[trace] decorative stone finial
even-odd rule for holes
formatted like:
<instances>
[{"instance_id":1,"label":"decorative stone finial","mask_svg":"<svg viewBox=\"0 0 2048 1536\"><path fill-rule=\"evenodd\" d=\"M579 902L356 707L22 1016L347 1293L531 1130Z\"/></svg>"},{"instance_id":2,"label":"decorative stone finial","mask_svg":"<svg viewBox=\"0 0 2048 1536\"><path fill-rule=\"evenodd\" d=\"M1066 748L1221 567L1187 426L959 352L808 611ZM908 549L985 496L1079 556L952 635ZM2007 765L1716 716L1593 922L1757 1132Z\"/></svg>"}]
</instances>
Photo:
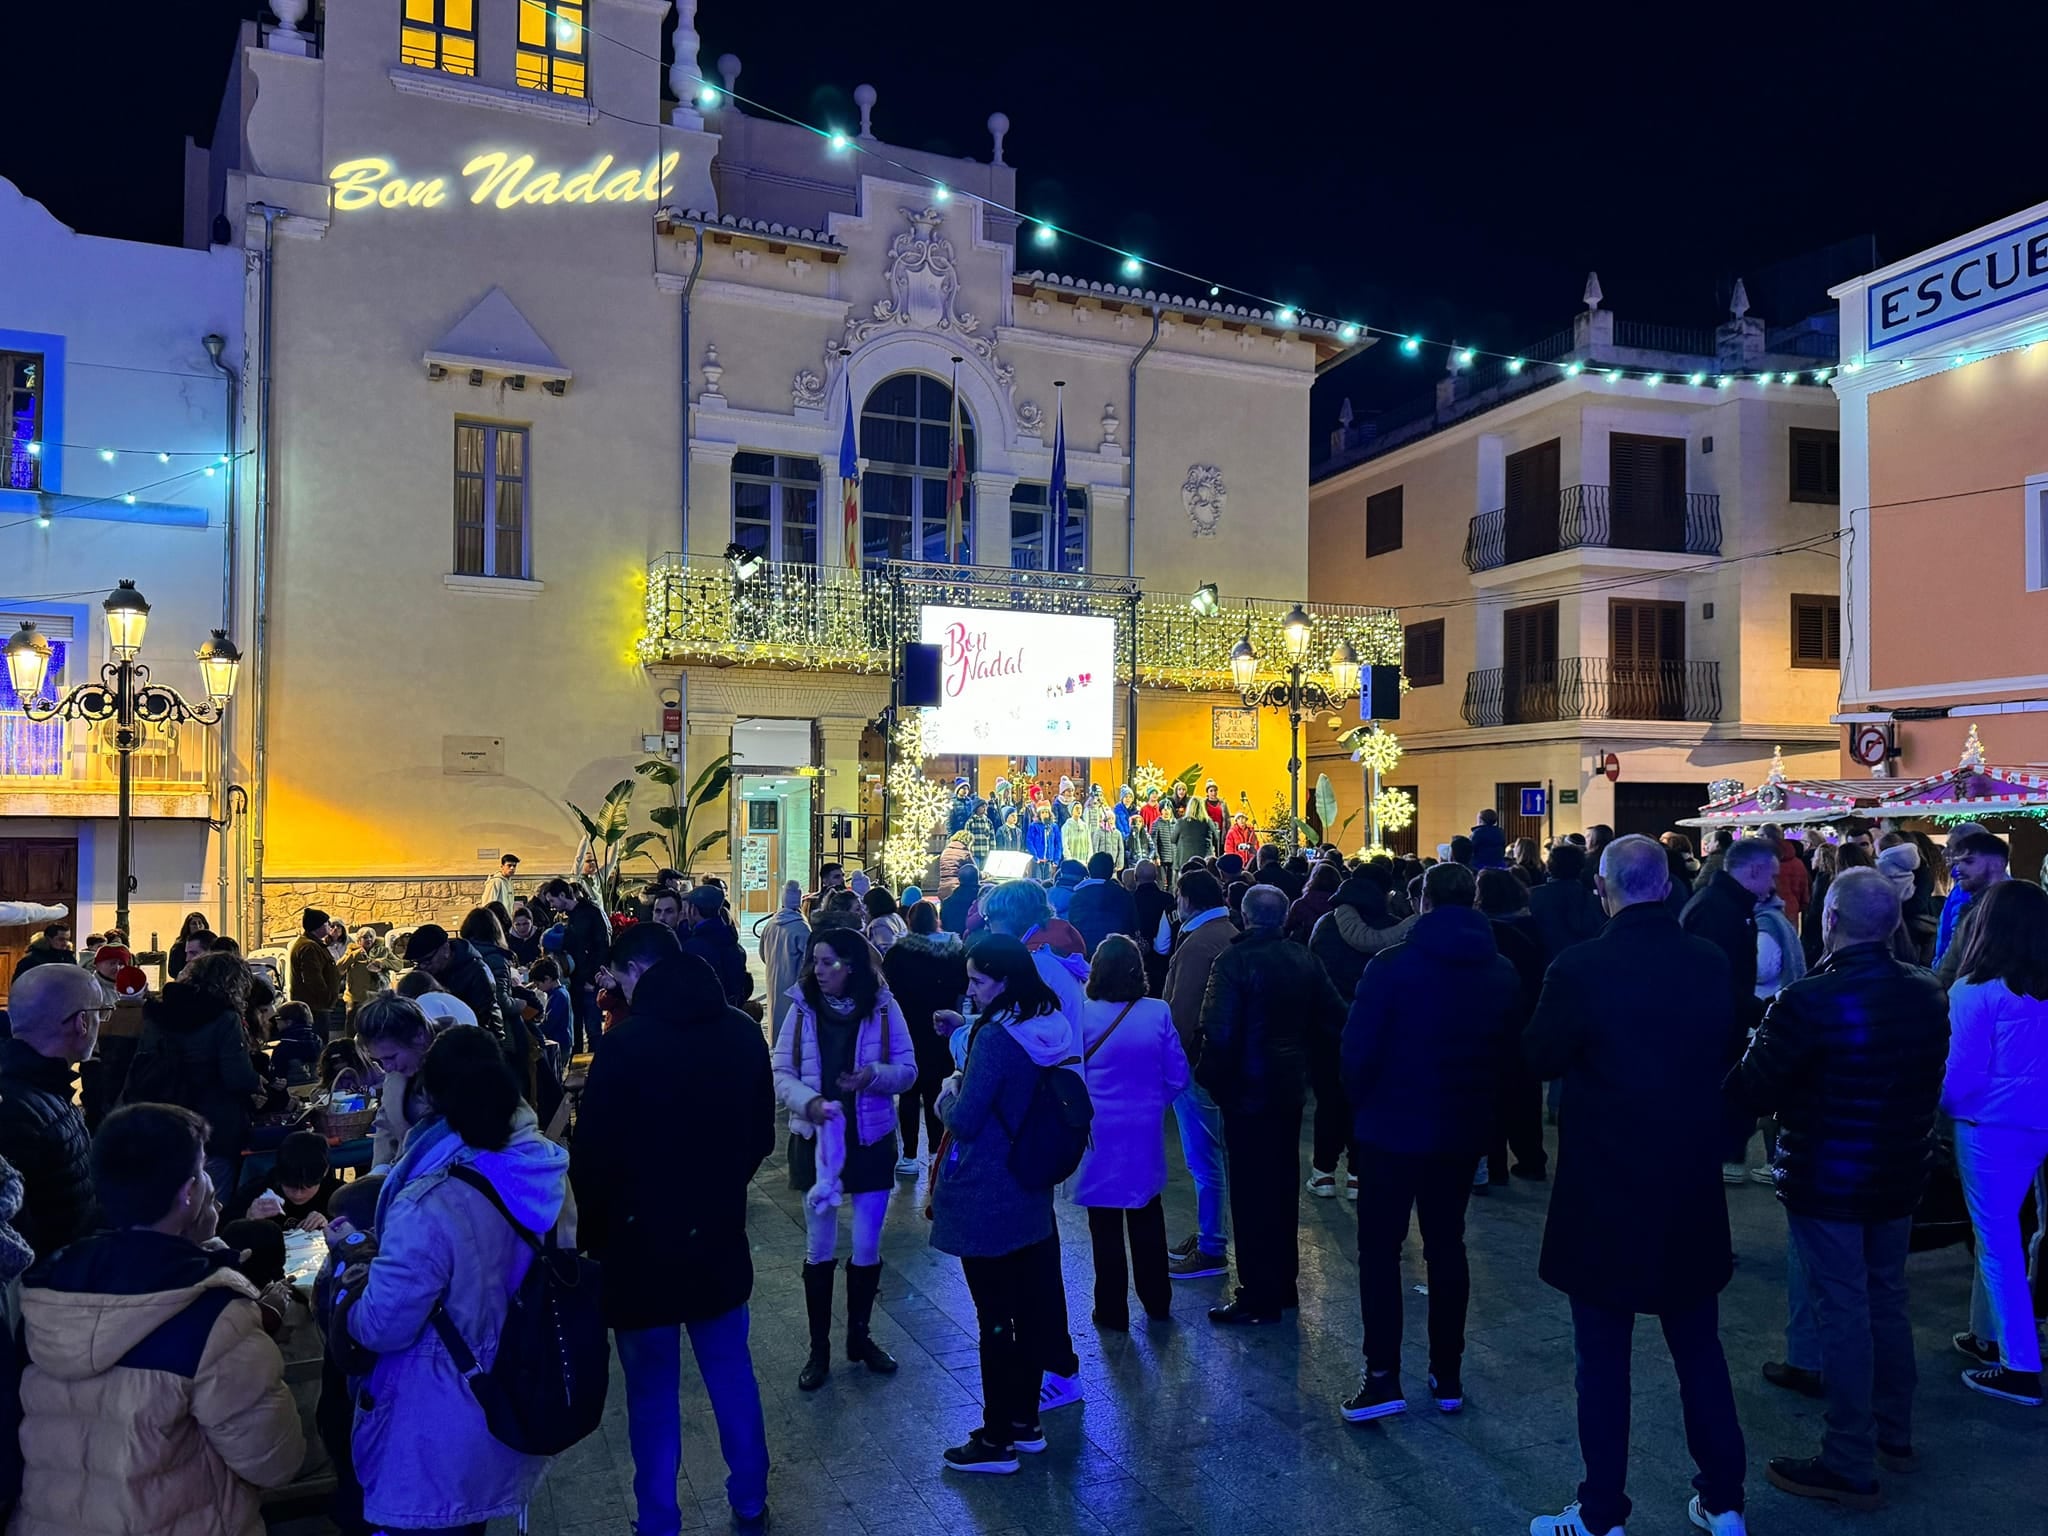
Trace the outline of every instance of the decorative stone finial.
<instances>
[{"instance_id":1,"label":"decorative stone finial","mask_svg":"<svg viewBox=\"0 0 2048 1536\"><path fill-rule=\"evenodd\" d=\"M719 383L724 373L715 344L708 344L706 350L705 358L700 371L704 380L704 387L700 399L722 399Z\"/></svg>"},{"instance_id":2,"label":"decorative stone finial","mask_svg":"<svg viewBox=\"0 0 2048 1536\"><path fill-rule=\"evenodd\" d=\"M1751 306L1743 279L1737 278L1731 291L1730 310L1734 318L1739 321L1745 318Z\"/></svg>"},{"instance_id":3,"label":"decorative stone finial","mask_svg":"<svg viewBox=\"0 0 2048 1536\"><path fill-rule=\"evenodd\" d=\"M268 7L283 28L296 31L309 8L310 0L269 0Z\"/></svg>"},{"instance_id":4,"label":"decorative stone finial","mask_svg":"<svg viewBox=\"0 0 2048 1536\"><path fill-rule=\"evenodd\" d=\"M1769 774L1770 781L1783 781L1786 776L1786 771L1782 756L1782 747L1774 745Z\"/></svg>"},{"instance_id":5,"label":"decorative stone finial","mask_svg":"<svg viewBox=\"0 0 2048 1536\"><path fill-rule=\"evenodd\" d=\"M992 165L1001 166L1006 163L1003 158L1005 137L1010 128L1010 121L1004 113L996 112L987 119L987 126L993 139Z\"/></svg>"},{"instance_id":6,"label":"decorative stone finial","mask_svg":"<svg viewBox=\"0 0 2048 1536\"><path fill-rule=\"evenodd\" d=\"M676 0L677 21L673 38L673 59L669 73L670 89L678 101L672 120L691 128L702 127L702 117L697 105L703 82L697 55L701 40L694 23L698 0Z\"/></svg>"},{"instance_id":7,"label":"decorative stone finial","mask_svg":"<svg viewBox=\"0 0 2048 1536\"><path fill-rule=\"evenodd\" d=\"M1348 429L1353 423L1355 419L1353 405L1350 397L1346 397L1342 400L1338 417L1340 426Z\"/></svg>"},{"instance_id":8,"label":"decorative stone finial","mask_svg":"<svg viewBox=\"0 0 2048 1536\"><path fill-rule=\"evenodd\" d=\"M732 110L738 111L737 103L731 101L742 67L741 59L733 53L725 53L720 56L717 62L717 67L723 82L726 102Z\"/></svg>"},{"instance_id":9,"label":"decorative stone finial","mask_svg":"<svg viewBox=\"0 0 2048 1536\"><path fill-rule=\"evenodd\" d=\"M1102 438L1100 452L1109 453L1116 448L1120 424L1114 403L1106 403L1101 423Z\"/></svg>"},{"instance_id":10,"label":"decorative stone finial","mask_svg":"<svg viewBox=\"0 0 2048 1536\"><path fill-rule=\"evenodd\" d=\"M1983 773L1986 768L1986 759L1984 749L1980 739L1977 725L1973 722L1969 728L1964 748L1959 763L1959 769L1965 770L1975 773Z\"/></svg>"},{"instance_id":11,"label":"decorative stone finial","mask_svg":"<svg viewBox=\"0 0 2048 1536\"><path fill-rule=\"evenodd\" d=\"M1598 310L1604 297L1596 271L1590 270L1581 299L1586 305L1589 312Z\"/></svg>"},{"instance_id":12,"label":"decorative stone finial","mask_svg":"<svg viewBox=\"0 0 2048 1536\"><path fill-rule=\"evenodd\" d=\"M875 137L871 129L871 114L877 100L877 92L871 84L864 83L857 86L853 93L853 99L860 112L859 137L864 140L871 140Z\"/></svg>"}]
</instances>

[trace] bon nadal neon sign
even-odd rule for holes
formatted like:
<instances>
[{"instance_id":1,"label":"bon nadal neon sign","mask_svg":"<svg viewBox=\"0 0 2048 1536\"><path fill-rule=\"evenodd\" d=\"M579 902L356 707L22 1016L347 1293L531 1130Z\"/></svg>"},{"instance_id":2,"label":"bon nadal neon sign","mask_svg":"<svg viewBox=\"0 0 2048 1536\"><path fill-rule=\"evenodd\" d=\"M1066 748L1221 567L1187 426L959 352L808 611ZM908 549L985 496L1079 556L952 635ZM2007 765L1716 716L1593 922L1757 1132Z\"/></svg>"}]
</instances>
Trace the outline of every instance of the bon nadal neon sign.
<instances>
[{"instance_id":1,"label":"bon nadal neon sign","mask_svg":"<svg viewBox=\"0 0 2048 1536\"><path fill-rule=\"evenodd\" d=\"M670 191L668 183L681 157L674 150L643 167L613 170L614 156L604 154L586 169L572 174L550 169L536 173L534 156L494 149L477 155L461 168L460 177L474 181L468 202L505 209L531 205L657 202ZM446 202L450 192L444 177L409 179L397 175L390 159L372 156L342 161L329 172L335 211L369 208L434 208Z\"/></svg>"}]
</instances>

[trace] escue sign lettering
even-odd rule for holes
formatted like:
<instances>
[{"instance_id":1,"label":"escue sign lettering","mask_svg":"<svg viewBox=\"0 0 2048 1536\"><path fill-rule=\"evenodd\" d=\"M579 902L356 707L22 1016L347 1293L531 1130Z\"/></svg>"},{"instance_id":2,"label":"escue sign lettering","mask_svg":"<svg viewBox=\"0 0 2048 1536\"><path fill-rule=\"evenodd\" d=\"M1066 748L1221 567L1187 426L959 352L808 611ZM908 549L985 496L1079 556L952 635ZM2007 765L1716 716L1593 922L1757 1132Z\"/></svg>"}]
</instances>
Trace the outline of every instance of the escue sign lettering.
<instances>
[{"instance_id":1,"label":"escue sign lettering","mask_svg":"<svg viewBox=\"0 0 2048 1536\"><path fill-rule=\"evenodd\" d=\"M2044 219L1921 266L1866 290L1868 350L1875 351L1914 336L2048 290L2048 219Z\"/></svg>"},{"instance_id":2,"label":"escue sign lettering","mask_svg":"<svg viewBox=\"0 0 2048 1536\"><path fill-rule=\"evenodd\" d=\"M581 171L537 170L533 155L494 150L475 155L460 170L471 204L507 209L534 205L657 202L670 191L669 182L681 154L672 151L645 165L615 169L613 155L603 155ZM369 208L434 208L446 202L451 193L445 177L408 178L398 175L392 160L373 156L342 161L329 172L335 211Z\"/></svg>"}]
</instances>

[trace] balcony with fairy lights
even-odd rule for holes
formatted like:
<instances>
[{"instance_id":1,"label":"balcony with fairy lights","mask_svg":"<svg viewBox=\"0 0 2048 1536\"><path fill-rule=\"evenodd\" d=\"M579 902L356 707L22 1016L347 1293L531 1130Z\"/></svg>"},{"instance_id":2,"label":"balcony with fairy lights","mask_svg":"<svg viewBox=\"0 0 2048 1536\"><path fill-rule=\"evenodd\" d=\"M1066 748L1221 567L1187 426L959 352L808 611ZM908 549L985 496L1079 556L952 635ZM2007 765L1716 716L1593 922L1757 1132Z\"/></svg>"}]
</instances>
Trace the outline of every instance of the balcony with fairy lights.
<instances>
[{"instance_id":1,"label":"balcony with fairy lights","mask_svg":"<svg viewBox=\"0 0 2048 1536\"><path fill-rule=\"evenodd\" d=\"M644 629L636 648L643 663L889 675L901 644L918 638L918 613L927 605L1002 609L1106 618L1116 622L1117 677L1148 688L1235 693L1229 662L1231 647L1247 634L1260 655L1285 654L1284 622L1293 598L1218 598L1197 610L1197 594L1149 591L1133 578L990 567L894 562L858 569L791 562L745 561L670 553L656 558L648 570ZM1402 626L1391 609L1323 604L1312 612L1308 655L1326 656L1347 640L1366 665L1399 665L1402 649Z\"/></svg>"},{"instance_id":2,"label":"balcony with fairy lights","mask_svg":"<svg viewBox=\"0 0 2048 1536\"><path fill-rule=\"evenodd\" d=\"M31 720L19 711L0 708L0 817L114 818L117 814L119 768L112 721ZM213 816L212 788L217 776L218 732L194 721L140 724L141 741L132 759L134 815L145 818L201 819Z\"/></svg>"}]
</instances>

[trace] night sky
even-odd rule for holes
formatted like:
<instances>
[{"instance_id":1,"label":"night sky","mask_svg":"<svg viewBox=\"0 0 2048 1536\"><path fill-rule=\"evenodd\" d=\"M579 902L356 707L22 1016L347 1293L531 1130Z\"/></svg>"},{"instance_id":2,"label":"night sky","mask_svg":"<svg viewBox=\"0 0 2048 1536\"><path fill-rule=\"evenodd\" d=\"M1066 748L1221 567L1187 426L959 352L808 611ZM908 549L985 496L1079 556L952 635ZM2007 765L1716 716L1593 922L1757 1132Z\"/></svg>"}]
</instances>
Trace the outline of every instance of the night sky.
<instances>
[{"instance_id":1,"label":"night sky","mask_svg":"<svg viewBox=\"0 0 2048 1536\"><path fill-rule=\"evenodd\" d=\"M1776 324L1823 304L1825 285L1954 235L2044 198L2036 108L2048 10L2010 5L1956 13L1881 4L1708 6L1276 4L1230 8L1150 3L1002 6L703 0L698 18L705 72L727 51L743 59L740 93L816 123L854 126L853 85L876 86L875 131L883 140L986 159L990 111L1012 119L1006 148L1024 208L1160 261L1322 313L1510 350L1567 325L1589 268L1598 268L1608 307L1633 320L1708 327L1724 317L1731 280L1746 277L1756 312ZM209 134L237 20L252 0L177 0L130 9L23 4L9 17L9 129L0 139L0 174L88 233L165 241L178 239L182 137ZM1348 393L1365 407L1428 392L1443 354L1407 361L1385 345L1317 389L1316 441ZM1045 264L1089 278L1114 276L1115 258L1066 240ZM1194 283L1153 271L1147 285L1196 295Z\"/></svg>"}]
</instances>

